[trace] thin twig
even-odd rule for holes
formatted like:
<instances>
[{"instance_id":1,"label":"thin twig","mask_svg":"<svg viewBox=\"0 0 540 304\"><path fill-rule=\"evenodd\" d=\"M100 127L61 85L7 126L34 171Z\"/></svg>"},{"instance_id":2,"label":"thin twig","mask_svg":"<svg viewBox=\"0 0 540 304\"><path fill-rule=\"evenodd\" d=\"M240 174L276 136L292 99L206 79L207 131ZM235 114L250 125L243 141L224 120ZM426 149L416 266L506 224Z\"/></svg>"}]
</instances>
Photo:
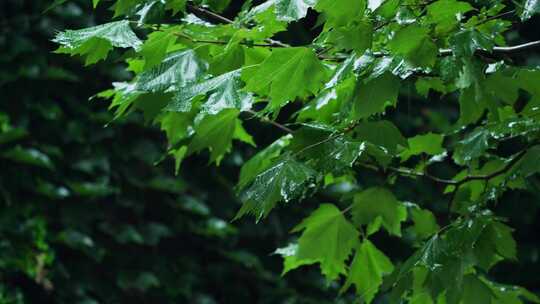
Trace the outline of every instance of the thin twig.
<instances>
[{"instance_id":1,"label":"thin twig","mask_svg":"<svg viewBox=\"0 0 540 304\"><path fill-rule=\"evenodd\" d=\"M333 133L328 137L320 141L313 144L307 146L298 151L298 152L294 153L294 156L298 155L308 150L340 137L351 131L359 125L360 121L360 120L354 122L344 129Z\"/></svg>"},{"instance_id":2,"label":"thin twig","mask_svg":"<svg viewBox=\"0 0 540 304\"><path fill-rule=\"evenodd\" d=\"M540 48L540 40L538 40L529 42L512 46L494 47L490 50L477 50L478 53L489 54L508 54L517 53L537 48ZM439 49L438 56L442 57L449 56L453 55L453 49ZM320 58L324 60L341 62L349 57L340 57L335 57L321 56ZM390 55L385 52L376 52L372 53L372 57L382 57Z\"/></svg>"},{"instance_id":3,"label":"thin twig","mask_svg":"<svg viewBox=\"0 0 540 304\"><path fill-rule=\"evenodd\" d=\"M533 41L517 45L512 46L498 47L493 47L490 51L482 50L477 51L488 54L507 54L516 53L540 47L540 40L536 40L538 41ZM453 49L439 49L439 56L449 56L453 54Z\"/></svg>"},{"instance_id":4,"label":"thin twig","mask_svg":"<svg viewBox=\"0 0 540 304\"><path fill-rule=\"evenodd\" d=\"M382 171L386 170L404 176L415 177L426 178L442 184L451 185L455 185L458 183L457 181L440 178L426 173L415 171L410 169L393 167L391 166L385 168L381 168L375 165L371 164L360 163L359 165L366 168L377 171Z\"/></svg>"},{"instance_id":5,"label":"thin twig","mask_svg":"<svg viewBox=\"0 0 540 304\"><path fill-rule=\"evenodd\" d=\"M204 8L199 7L194 5L188 4L188 8L194 11L199 13L204 14L221 22L229 24L233 24L235 22L234 21L228 18L216 13ZM282 42L268 38L264 40L268 43L268 44L273 46L274 47L291 47L291 46Z\"/></svg>"},{"instance_id":6,"label":"thin twig","mask_svg":"<svg viewBox=\"0 0 540 304\"><path fill-rule=\"evenodd\" d=\"M204 14L221 22L230 24L234 22L233 20L226 18L228 17L223 16L204 8L190 4L187 4L187 8L195 12L199 13Z\"/></svg>"},{"instance_id":7,"label":"thin twig","mask_svg":"<svg viewBox=\"0 0 540 304\"><path fill-rule=\"evenodd\" d=\"M515 13L515 11L514 9L509 11L501 13L500 14L489 17L483 20L474 26L477 26L493 20L498 19L505 16L510 15Z\"/></svg>"},{"instance_id":8,"label":"thin twig","mask_svg":"<svg viewBox=\"0 0 540 304\"><path fill-rule=\"evenodd\" d=\"M456 185L456 187L457 187L468 182L476 180L484 180L488 181L500 175L505 173L511 169L519 160L523 158L523 156L527 153L529 149L538 144L534 144L529 147L528 148L521 151L511 160L502 168L489 174L485 175L474 175L468 176L461 180L460 179Z\"/></svg>"},{"instance_id":9,"label":"thin twig","mask_svg":"<svg viewBox=\"0 0 540 304\"><path fill-rule=\"evenodd\" d=\"M353 207L354 203L351 204L346 208L341 211L342 214L344 214L351 210Z\"/></svg>"},{"instance_id":10,"label":"thin twig","mask_svg":"<svg viewBox=\"0 0 540 304\"><path fill-rule=\"evenodd\" d=\"M244 112L250 113L251 114L255 117L261 118L260 119L260 120L266 123L268 123L288 133L292 133L295 132L291 129L283 125L264 116L260 116L260 114L255 111L251 110L245 110Z\"/></svg>"},{"instance_id":11,"label":"thin twig","mask_svg":"<svg viewBox=\"0 0 540 304\"><path fill-rule=\"evenodd\" d=\"M184 33L180 32L176 33L174 33L174 35L187 39L194 43L203 43L212 44L225 45L229 44L229 41L213 40L209 40L192 38L192 37ZM282 46L278 44L266 43L253 43L242 41L238 43L242 45L243 45L259 47L282 47Z\"/></svg>"}]
</instances>

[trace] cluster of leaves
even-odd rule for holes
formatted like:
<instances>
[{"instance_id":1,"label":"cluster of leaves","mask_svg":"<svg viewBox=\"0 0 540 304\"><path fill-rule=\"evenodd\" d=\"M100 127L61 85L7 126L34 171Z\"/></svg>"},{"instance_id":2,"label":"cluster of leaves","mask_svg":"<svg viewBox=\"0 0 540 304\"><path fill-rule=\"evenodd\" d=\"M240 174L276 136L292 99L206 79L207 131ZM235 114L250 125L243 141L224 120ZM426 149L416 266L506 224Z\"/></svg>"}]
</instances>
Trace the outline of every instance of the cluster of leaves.
<instances>
[{"instance_id":1,"label":"cluster of leaves","mask_svg":"<svg viewBox=\"0 0 540 304\"><path fill-rule=\"evenodd\" d=\"M368 303L383 292L392 301L406 300L415 303L503 303L540 302L535 295L520 288L501 285L490 280L489 270L500 261L516 259L516 245L509 226L491 211L499 199L509 191L533 191L537 171L540 90L540 69L527 62L512 61L512 53L539 45L538 41L508 48L505 35L515 23L525 23L540 10L539 1L528 0L519 5L509 1L405 0L369 1L327 0L270 0L257 5L248 0L241 7L229 6L231 1L196 1L118 0L113 5L116 21L88 28L61 32L54 39L60 46L58 52L84 56L87 65L106 58L112 48L127 49L122 57L133 76L130 81L114 83L114 87L97 95L111 100L111 108L117 119L137 110L166 133L169 141L168 153L174 156L178 173L185 158L208 150L210 162L220 164L234 149L252 149L266 139L251 136L241 119L255 117L290 134L274 136L275 141L260 150L241 167L237 191L243 203L235 218L251 214L261 221L281 202L297 201L334 188L333 204L323 203L292 231L300 234L297 241L276 251L284 257L284 272L316 262L328 281L343 279L342 292L354 285L358 298ZM443 122L422 130L404 130L396 113L403 96L458 107L456 115L418 114L418 119L438 119ZM396 265L374 244L377 231L385 231L389 236L403 238L403 225L408 225L409 242L417 251ZM446 202L447 211L420 202L422 198L402 196L396 190L405 178L413 178L418 183L428 181L438 185L439 202ZM314 36L308 44L279 42L280 34L295 24L305 23L312 13ZM384 175L377 185L369 183L372 170ZM226 9L231 19L218 15ZM434 169L443 173L443 177L432 175Z\"/></svg>"},{"instance_id":2,"label":"cluster of leaves","mask_svg":"<svg viewBox=\"0 0 540 304\"><path fill-rule=\"evenodd\" d=\"M298 286L292 279L289 283L280 279L277 258L265 254L283 240L279 227L261 228L250 222L240 229L228 223L238 205L225 181L231 179L229 171L237 165L224 161L221 171L210 177L206 174L191 174L185 178L175 177L172 161L163 160L159 166L154 165L166 152L161 131L144 125L141 115L134 115L103 128L115 117L98 104L85 102L90 94L109 85L110 80L126 78L119 65L106 64L86 72L74 60L48 52L55 47L50 41L56 29L68 26L83 27L95 22L94 17L82 12L91 9L86 1L72 2L42 15L49 1L30 1L6 0L0 6L0 19L5 23L0 30L1 63L0 82L2 100L0 107L0 304L41 303L228 303L236 301L248 303L274 303L284 300L327 303L323 284L314 273L312 282ZM232 285L221 289L224 280ZM196 172L197 165L193 163L191 172Z\"/></svg>"}]
</instances>

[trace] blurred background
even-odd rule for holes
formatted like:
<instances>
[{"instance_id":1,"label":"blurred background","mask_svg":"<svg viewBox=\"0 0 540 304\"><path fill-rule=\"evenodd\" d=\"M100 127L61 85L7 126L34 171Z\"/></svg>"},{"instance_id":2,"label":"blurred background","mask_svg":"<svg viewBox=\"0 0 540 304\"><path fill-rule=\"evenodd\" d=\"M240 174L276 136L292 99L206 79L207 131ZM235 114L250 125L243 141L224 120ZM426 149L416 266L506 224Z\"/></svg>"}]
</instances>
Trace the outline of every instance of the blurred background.
<instances>
[{"instance_id":1,"label":"blurred background","mask_svg":"<svg viewBox=\"0 0 540 304\"><path fill-rule=\"evenodd\" d=\"M106 22L112 17L105 1L93 12L90 0L73 0L46 12L51 0L1 0L0 5L0 303L202 303L353 303L354 295L348 294L338 297L339 284L325 282L317 266L301 268L281 277L281 258L271 253L278 247L286 246L292 238L288 231L321 202L339 200L340 189L327 189L316 196L274 211L267 219L256 225L251 217L230 223L240 204L234 191L240 165L256 151L252 148L241 146L225 159L219 169L208 165L207 155L192 157L184 163L179 176L174 176L174 161L165 157L166 142L163 134L134 112L129 118L115 121L102 100L88 100L91 96L110 87L110 82L131 79L119 61L121 54L114 54L109 61L85 68L80 58L54 54L56 46L50 41L56 32L68 28L76 29ZM518 243L519 261L499 264L490 275L497 281L526 287L540 293L540 246L537 235L540 231L538 195L517 191L509 191L494 208L498 214L508 219ZM398 108L390 113L406 136L422 131L445 131L459 115L456 102L417 101L412 82L402 93ZM440 187L427 181L400 179L395 191L398 197L444 212L445 198L439 197ZM280 38L291 44L308 44L317 34L315 13L311 12L307 19L294 24ZM409 256L413 250L406 236L401 240L389 237L381 232L374 236L377 246L396 261ZM511 44L540 39L540 22L538 16L527 23L513 28L507 36ZM246 126L262 148L280 135L279 130L249 119ZM539 51L531 51L512 59L518 64L539 65ZM362 176L364 184L381 184L388 178L370 172ZM233 18L244 1L233 1L233 5L225 14ZM436 169L444 176L451 176L454 168L442 166ZM534 178L530 183L540 190L540 183ZM375 301L384 304L384 296Z\"/></svg>"}]
</instances>

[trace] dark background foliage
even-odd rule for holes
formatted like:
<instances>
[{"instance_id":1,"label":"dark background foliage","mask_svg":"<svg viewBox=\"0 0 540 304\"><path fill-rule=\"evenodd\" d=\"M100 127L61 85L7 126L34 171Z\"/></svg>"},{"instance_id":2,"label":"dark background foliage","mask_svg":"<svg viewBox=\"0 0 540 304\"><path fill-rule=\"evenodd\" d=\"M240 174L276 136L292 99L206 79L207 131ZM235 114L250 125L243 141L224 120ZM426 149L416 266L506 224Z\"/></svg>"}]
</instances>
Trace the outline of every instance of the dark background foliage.
<instances>
[{"instance_id":1,"label":"dark background foliage","mask_svg":"<svg viewBox=\"0 0 540 304\"><path fill-rule=\"evenodd\" d=\"M114 121L105 104L98 100L87 102L88 97L107 88L111 81L126 79L123 68L113 60L84 69L78 59L54 54L54 45L49 41L58 29L89 27L111 16L105 4L92 14L90 1L71 1L43 14L52 1L38 0L3 0L0 6L0 303L335 303L338 286L327 284L314 267L299 269L281 278L281 259L271 254L275 248L288 244L290 228L321 202L334 200L339 189L329 189L299 204L275 211L259 225L248 219L230 223L240 204L235 196L233 186L236 181L239 167L255 150L242 146L224 160L222 167L207 166L207 156L193 157L184 163L180 175L175 177L172 160L164 157L166 143L160 131L144 123L143 118L135 112L127 119ZM540 289L538 282L540 247L536 235L539 230L539 196L515 190L507 192L494 208L498 214L507 218L518 243L519 261L499 264L493 271L496 281L520 285L538 293ZM401 93L399 107L391 113L405 135L442 129L454 122L458 111L453 104L419 102L412 84ZM398 197L444 212L447 202L435 195L436 185L427 181L403 180L395 191ZM311 12L308 19L294 24L280 38L292 44L304 44L317 35L316 15ZM410 255L406 236L403 240L391 239L380 232L376 237L377 245L393 259ZM539 39L539 17L511 30L509 41L515 43ZM256 121L248 120L247 127L263 146L278 136L280 131ZM534 50L514 58L517 63L538 64L540 58ZM362 173L366 184L378 184L386 179L376 174ZM457 168L442 166L437 169L440 176L451 176ZM243 1L236 1L225 14L233 16ZM339 301L352 302L353 297L345 295ZM540 187L534 176L529 182ZM296 110L293 104L286 115Z\"/></svg>"}]
</instances>

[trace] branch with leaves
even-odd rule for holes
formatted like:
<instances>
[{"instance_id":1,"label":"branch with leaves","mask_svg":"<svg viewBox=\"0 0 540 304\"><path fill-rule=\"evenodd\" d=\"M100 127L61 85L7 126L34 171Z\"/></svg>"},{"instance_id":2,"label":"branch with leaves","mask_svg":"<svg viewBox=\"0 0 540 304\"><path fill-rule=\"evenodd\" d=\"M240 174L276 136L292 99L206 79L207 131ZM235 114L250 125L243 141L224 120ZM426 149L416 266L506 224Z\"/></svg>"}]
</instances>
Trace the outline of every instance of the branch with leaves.
<instances>
[{"instance_id":1,"label":"branch with leaves","mask_svg":"<svg viewBox=\"0 0 540 304\"><path fill-rule=\"evenodd\" d=\"M60 53L85 56L87 65L104 59L113 48L132 50L123 56L134 78L97 95L111 100L111 108L119 118L132 111L141 111L167 134L179 173L183 162L207 152L211 163L219 164L233 151L250 157L239 170L238 195L242 203L235 220L249 214L262 221L281 202L301 201L315 193L339 189L335 204L324 202L292 230L300 236L276 252L284 257L284 273L316 262L329 282L343 278L342 294L354 285L357 297L368 304L384 294L394 302L450 303L521 303L522 297L540 304L540 300L517 287L503 290L484 275L498 262L517 258L512 231L488 206L513 189L529 190L527 181L540 171L537 160L539 131L540 69L533 66L517 66L508 60L493 61L489 55L511 55L539 48L540 41L512 45L504 38L513 23L504 18L520 18L524 23L540 10L534 0L517 9L506 10L503 0L492 6L455 0L418 1L402 5L396 1L302 0L270 0L255 6L247 2L233 18L224 17L228 2L209 3L174 1L146 6L141 1L115 7L115 15L125 19L81 30L67 30L56 35ZM404 260L389 257L374 244L377 232L401 239L418 251ZM433 202L412 193L412 189L394 175L427 179L446 187ZM299 41L282 42L275 39L294 22L301 27L309 11L317 15L317 25L302 30L315 38L309 44ZM244 127L243 112L279 129L269 146L258 147L257 131ZM442 229L437 221L438 203L446 201L449 192L451 223ZM441 178L426 171L431 163L443 163L450 178ZM511 139L528 148L508 154L502 142ZM154 16L174 16L180 23L159 25ZM438 118L438 123L414 125L403 123L412 117L418 121ZM131 23L144 27L144 39L130 28ZM391 172L382 176L369 176L370 171ZM237 149L239 144L252 148Z\"/></svg>"}]
</instances>

